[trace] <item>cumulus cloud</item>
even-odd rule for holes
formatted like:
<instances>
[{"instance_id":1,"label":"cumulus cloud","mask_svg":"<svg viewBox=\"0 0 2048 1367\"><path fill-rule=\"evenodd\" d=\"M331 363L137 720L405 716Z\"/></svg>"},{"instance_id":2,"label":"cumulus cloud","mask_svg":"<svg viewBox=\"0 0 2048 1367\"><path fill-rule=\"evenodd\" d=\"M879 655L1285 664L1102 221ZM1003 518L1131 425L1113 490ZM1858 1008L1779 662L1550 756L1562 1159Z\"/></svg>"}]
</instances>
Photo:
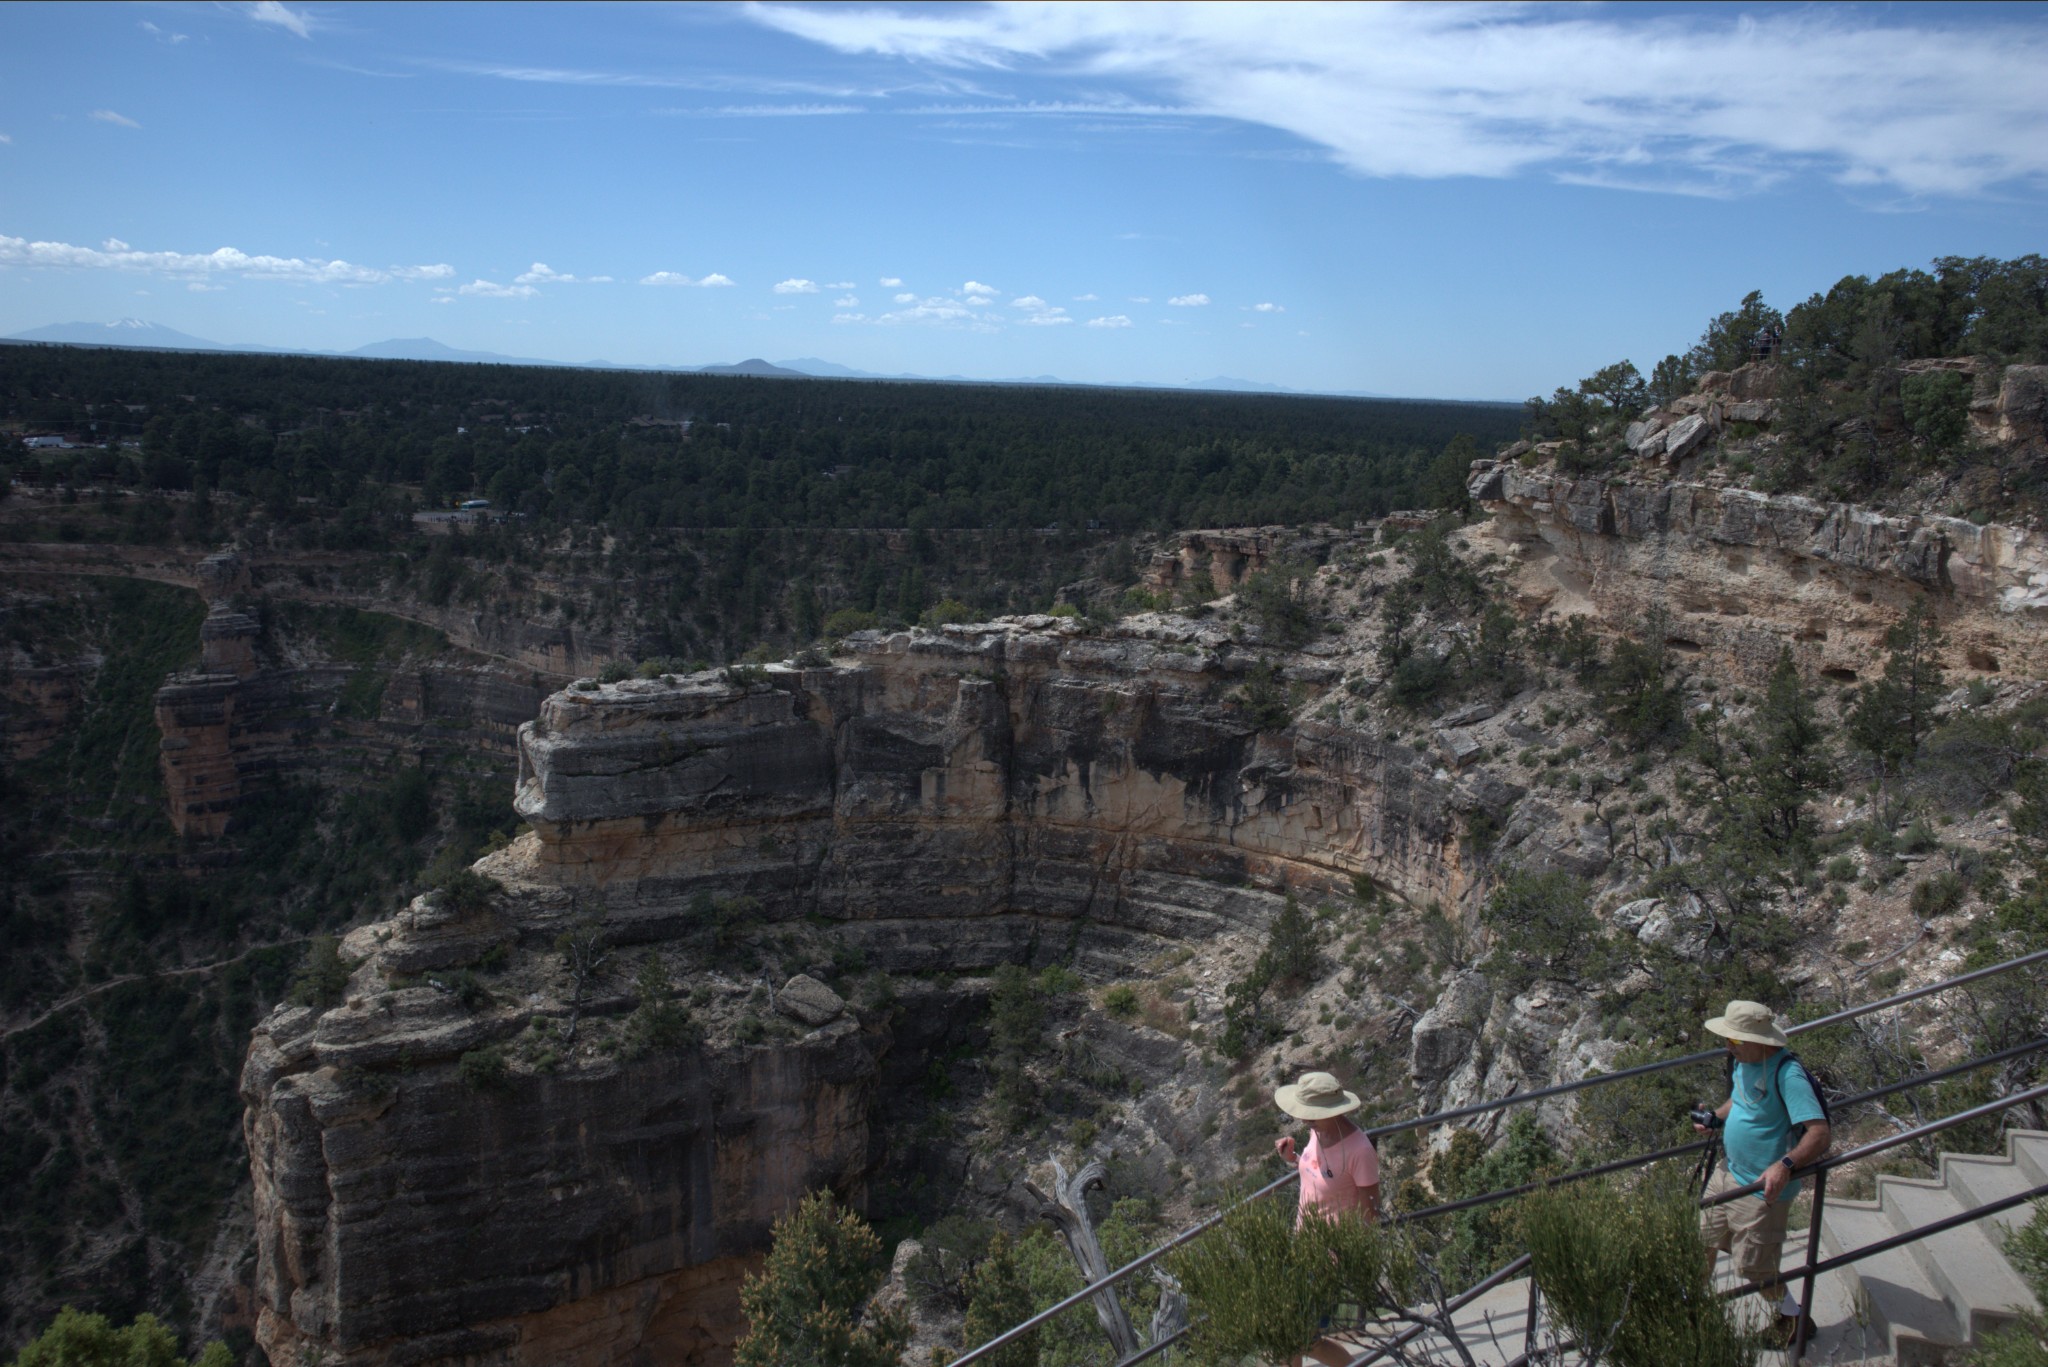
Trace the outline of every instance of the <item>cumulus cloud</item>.
<instances>
[{"instance_id":1,"label":"cumulus cloud","mask_svg":"<svg viewBox=\"0 0 2048 1367\"><path fill-rule=\"evenodd\" d=\"M136 121L113 110L104 108L91 111L89 117L94 120L123 127L138 129L142 126Z\"/></svg>"},{"instance_id":2,"label":"cumulus cloud","mask_svg":"<svg viewBox=\"0 0 2048 1367\"><path fill-rule=\"evenodd\" d=\"M611 283L612 276L577 276L554 271L544 263L534 262L528 271L516 277L516 282L523 284L544 284Z\"/></svg>"},{"instance_id":3,"label":"cumulus cloud","mask_svg":"<svg viewBox=\"0 0 2048 1367\"><path fill-rule=\"evenodd\" d=\"M1025 317L1021 320L1025 325L1048 326L1071 324L1074 320L1066 315L1065 307L1050 305L1043 298L1033 295L1017 297L1012 302L1012 307L1025 311Z\"/></svg>"},{"instance_id":4,"label":"cumulus cloud","mask_svg":"<svg viewBox=\"0 0 2048 1367\"><path fill-rule=\"evenodd\" d=\"M849 294L835 300L833 307L841 309L857 308L860 302L857 297Z\"/></svg>"},{"instance_id":5,"label":"cumulus cloud","mask_svg":"<svg viewBox=\"0 0 2048 1367\"><path fill-rule=\"evenodd\" d=\"M525 298L535 296L538 292L535 287L529 284L504 285L481 279L459 287L457 292L461 295L490 298Z\"/></svg>"},{"instance_id":6,"label":"cumulus cloud","mask_svg":"<svg viewBox=\"0 0 2048 1367\"><path fill-rule=\"evenodd\" d=\"M1928 195L1969 195L2048 180L2047 28L2028 20L1951 20L1941 11L1838 7L1679 13L1625 7L1377 5L1070 6L1000 2L956 11L915 7L756 5L743 12L755 21L839 50L973 72L1023 67L1084 78L1096 89L1122 87L1137 103L1167 91L1185 112L1267 126L1300 138L1359 175L1427 178L1541 175L1557 180L1711 195L1745 192L1793 177L1824 176L1846 186Z\"/></svg>"},{"instance_id":7,"label":"cumulus cloud","mask_svg":"<svg viewBox=\"0 0 2048 1367\"><path fill-rule=\"evenodd\" d=\"M1269 302L1261 302L1250 306L1253 312L1274 314L1286 312L1284 306Z\"/></svg>"},{"instance_id":8,"label":"cumulus cloud","mask_svg":"<svg viewBox=\"0 0 2048 1367\"><path fill-rule=\"evenodd\" d=\"M1203 293L1194 293L1170 297L1167 302L1170 306L1181 307L1197 307L1206 306L1211 303L1210 297Z\"/></svg>"},{"instance_id":9,"label":"cumulus cloud","mask_svg":"<svg viewBox=\"0 0 2048 1367\"><path fill-rule=\"evenodd\" d=\"M251 254L225 246L207 254L137 250L117 238L109 238L98 248L0 235L0 266L15 266L142 271L179 277L202 278L229 276L312 284L367 285L399 280L416 281L453 278L453 267L443 264L378 269L336 260Z\"/></svg>"},{"instance_id":10,"label":"cumulus cloud","mask_svg":"<svg viewBox=\"0 0 2048 1367\"><path fill-rule=\"evenodd\" d=\"M642 277L638 280L641 285L658 286L689 286L694 283L688 275L665 270L661 270Z\"/></svg>"},{"instance_id":11,"label":"cumulus cloud","mask_svg":"<svg viewBox=\"0 0 2048 1367\"><path fill-rule=\"evenodd\" d=\"M918 297L915 293L907 292L899 292L893 296L893 302L900 304L907 304L916 302Z\"/></svg>"},{"instance_id":12,"label":"cumulus cloud","mask_svg":"<svg viewBox=\"0 0 2048 1367\"><path fill-rule=\"evenodd\" d=\"M808 279L790 277L772 286L773 293L784 295L803 294L814 294L819 292L819 285Z\"/></svg>"},{"instance_id":13,"label":"cumulus cloud","mask_svg":"<svg viewBox=\"0 0 2048 1367\"><path fill-rule=\"evenodd\" d=\"M248 18L256 22L281 28L303 39L309 39L313 21L307 12L294 10L277 0L256 0L244 8Z\"/></svg>"},{"instance_id":14,"label":"cumulus cloud","mask_svg":"<svg viewBox=\"0 0 2048 1367\"><path fill-rule=\"evenodd\" d=\"M964 295L994 295L1000 292L994 287L969 279L961 288L960 292Z\"/></svg>"},{"instance_id":15,"label":"cumulus cloud","mask_svg":"<svg viewBox=\"0 0 2048 1367\"><path fill-rule=\"evenodd\" d=\"M896 277L881 277L878 282L881 287L893 289L901 287L903 283L903 279Z\"/></svg>"},{"instance_id":16,"label":"cumulus cloud","mask_svg":"<svg viewBox=\"0 0 2048 1367\"><path fill-rule=\"evenodd\" d=\"M1101 316L1089 319L1085 325L1094 328L1129 328L1133 326L1132 320L1128 316L1120 315Z\"/></svg>"},{"instance_id":17,"label":"cumulus cloud","mask_svg":"<svg viewBox=\"0 0 2048 1367\"><path fill-rule=\"evenodd\" d=\"M907 306L880 315L873 321L882 325L921 325L964 328L980 331L995 331L1001 322L1000 316L983 313L983 308L990 301L978 297L962 299L940 296L918 299L913 296L914 301Z\"/></svg>"},{"instance_id":18,"label":"cumulus cloud","mask_svg":"<svg viewBox=\"0 0 2048 1367\"><path fill-rule=\"evenodd\" d=\"M713 272L700 279L697 283L699 287L713 288L734 286L735 282L723 273Z\"/></svg>"}]
</instances>

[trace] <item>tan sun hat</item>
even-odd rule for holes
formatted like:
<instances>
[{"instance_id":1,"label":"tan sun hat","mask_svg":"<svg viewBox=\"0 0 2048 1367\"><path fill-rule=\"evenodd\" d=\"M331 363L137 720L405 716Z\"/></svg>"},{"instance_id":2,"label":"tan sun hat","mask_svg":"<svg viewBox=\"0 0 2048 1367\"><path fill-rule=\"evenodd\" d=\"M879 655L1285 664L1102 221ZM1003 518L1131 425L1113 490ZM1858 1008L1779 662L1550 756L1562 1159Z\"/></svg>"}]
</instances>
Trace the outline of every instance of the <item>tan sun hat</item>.
<instances>
[{"instance_id":1,"label":"tan sun hat","mask_svg":"<svg viewBox=\"0 0 2048 1367\"><path fill-rule=\"evenodd\" d=\"M1729 1002L1725 1014L1704 1022L1707 1030L1730 1039L1787 1048L1789 1040L1778 1027L1771 1009L1754 1001L1734 1000Z\"/></svg>"},{"instance_id":2,"label":"tan sun hat","mask_svg":"<svg viewBox=\"0 0 2048 1367\"><path fill-rule=\"evenodd\" d=\"M1329 1118L1347 1113L1358 1108L1362 1103L1357 1095L1341 1087L1334 1076L1326 1072L1310 1072L1301 1076L1297 1084L1279 1087L1274 1094L1275 1103L1286 1113L1299 1119L1310 1120Z\"/></svg>"}]
</instances>

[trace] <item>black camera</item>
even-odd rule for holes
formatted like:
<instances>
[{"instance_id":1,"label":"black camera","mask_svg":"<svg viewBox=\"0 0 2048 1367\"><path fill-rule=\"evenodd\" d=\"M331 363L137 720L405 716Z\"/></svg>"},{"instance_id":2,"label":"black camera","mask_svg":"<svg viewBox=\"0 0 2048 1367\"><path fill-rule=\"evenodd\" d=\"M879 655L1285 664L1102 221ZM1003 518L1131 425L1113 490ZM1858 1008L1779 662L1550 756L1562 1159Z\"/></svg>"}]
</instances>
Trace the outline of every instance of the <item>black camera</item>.
<instances>
[{"instance_id":1,"label":"black camera","mask_svg":"<svg viewBox=\"0 0 2048 1367\"><path fill-rule=\"evenodd\" d=\"M1712 1109L1702 1104L1695 1103L1688 1112L1689 1117L1694 1124L1710 1130L1720 1129L1723 1125L1723 1119Z\"/></svg>"}]
</instances>

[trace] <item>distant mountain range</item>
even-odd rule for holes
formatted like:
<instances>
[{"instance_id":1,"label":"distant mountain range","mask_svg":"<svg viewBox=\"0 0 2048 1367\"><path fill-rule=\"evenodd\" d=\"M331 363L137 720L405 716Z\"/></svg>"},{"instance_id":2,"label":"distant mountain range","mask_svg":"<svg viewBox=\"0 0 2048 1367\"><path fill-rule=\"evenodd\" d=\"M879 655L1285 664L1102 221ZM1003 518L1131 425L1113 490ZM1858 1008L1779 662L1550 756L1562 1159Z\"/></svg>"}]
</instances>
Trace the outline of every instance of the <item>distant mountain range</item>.
<instances>
[{"instance_id":1,"label":"distant mountain range","mask_svg":"<svg viewBox=\"0 0 2048 1367\"><path fill-rule=\"evenodd\" d=\"M736 363L695 366L630 365L606 361L566 362L454 348L428 337L392 339L371 343L348 352L328 352L213 342L149 321L128 318L106 323L77 322L50 325L0 338L0 343L32 343L193 351L336 356L358 358L696 373L794 379L821 378L919 382L1052 385L1083 384L1045 375L990 380L957 375L877 374L809 356L775 363L754 357ZM1176 385L1143 381L1097 387L1168 389L1369 398L1395 397L1374 392L1298 390L1262 382L1218 376Z\"/></svg>"}]
</instances>

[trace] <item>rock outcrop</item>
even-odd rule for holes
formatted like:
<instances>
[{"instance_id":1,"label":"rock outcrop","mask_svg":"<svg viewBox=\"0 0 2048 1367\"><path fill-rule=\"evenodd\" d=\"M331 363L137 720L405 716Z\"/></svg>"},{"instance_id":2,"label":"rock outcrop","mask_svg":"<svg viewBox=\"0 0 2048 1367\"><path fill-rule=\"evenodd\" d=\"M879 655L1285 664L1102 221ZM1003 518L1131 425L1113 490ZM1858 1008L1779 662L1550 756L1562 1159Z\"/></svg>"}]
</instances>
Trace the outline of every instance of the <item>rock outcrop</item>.
<instances>
[{"instance_id":1,"label":"rock outcrop","mask_svg":"<svg viewBox=\"0 0 2048 1367\"><path fill-rule=\"evenodd\" d=\"M1515 585L1527 611L1592 612L1613 624L1639 623L1662 608L1670 645L1710 656L1717 667L1760 678L1786 646L1804 668L1847 682L1881 663L1884 633L1915 599L1927 602L1945 628L1957 668L1966 672L2039 674L2048 657L2048 539L2028 529L1940 515L1885 515L1852 505L1706 483L1623 476L1574 477L1484 460L1474 464L1470 494L1495 515L1485 532L1523 562Z\"/></svg>"}]
</instances>

